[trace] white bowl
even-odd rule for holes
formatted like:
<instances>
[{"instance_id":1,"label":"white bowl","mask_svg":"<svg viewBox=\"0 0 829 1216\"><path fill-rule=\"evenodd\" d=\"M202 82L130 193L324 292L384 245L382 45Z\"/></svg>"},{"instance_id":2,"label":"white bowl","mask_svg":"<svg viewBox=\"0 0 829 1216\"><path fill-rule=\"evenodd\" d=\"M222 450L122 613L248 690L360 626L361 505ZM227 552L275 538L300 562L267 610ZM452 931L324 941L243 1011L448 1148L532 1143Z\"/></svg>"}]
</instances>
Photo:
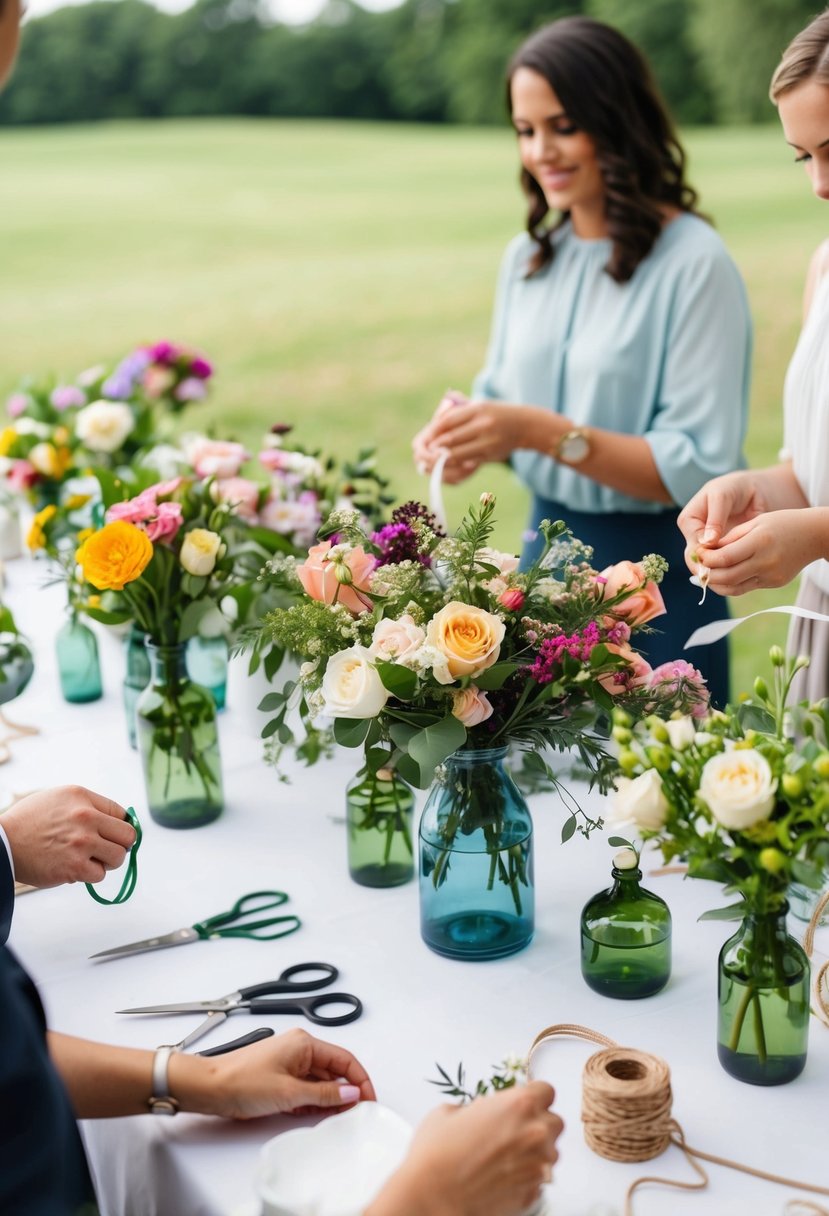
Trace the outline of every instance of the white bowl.
<instances>
[{"instance_id":1,"label":"white bowl","mask_svg":"<svg viewBox=\"0 0 829 1216\"><path fill-rule=\"evenodd\" d=\"M313 1128L301 1128L286 1132L268 1141L261 1150L257 1189L262 1203L262 1216L359 1216L405 1157L412 1135L412 1127L393 1111L375 1102L363 1101L346 1113L326 1118Z\"/></svg>"}]
</instances>

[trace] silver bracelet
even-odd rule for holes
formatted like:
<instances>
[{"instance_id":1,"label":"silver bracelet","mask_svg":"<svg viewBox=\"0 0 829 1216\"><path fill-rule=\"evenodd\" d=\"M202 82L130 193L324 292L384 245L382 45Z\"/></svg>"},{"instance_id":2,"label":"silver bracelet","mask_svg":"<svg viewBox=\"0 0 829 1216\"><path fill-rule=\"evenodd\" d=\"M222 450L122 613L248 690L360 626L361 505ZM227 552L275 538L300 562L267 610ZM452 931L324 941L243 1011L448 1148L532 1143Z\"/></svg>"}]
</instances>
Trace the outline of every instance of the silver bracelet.
<instances>
[{"instance_id":1,"label":"silver bracelet","mask_svg":"<svg viewBox=\"0 0 829 1216\"><path fill-rule=\"evenodd\" d=\"M178 1112L179 1104L177 1100L170 1095L168 1077L169 1060L176 1048L165 1044L157 1049L154 1056L152 1068L152 1082L151 1095L148 1101L150 1112L154 1114L173 1116Z\"/></svg>"}]
</instances>

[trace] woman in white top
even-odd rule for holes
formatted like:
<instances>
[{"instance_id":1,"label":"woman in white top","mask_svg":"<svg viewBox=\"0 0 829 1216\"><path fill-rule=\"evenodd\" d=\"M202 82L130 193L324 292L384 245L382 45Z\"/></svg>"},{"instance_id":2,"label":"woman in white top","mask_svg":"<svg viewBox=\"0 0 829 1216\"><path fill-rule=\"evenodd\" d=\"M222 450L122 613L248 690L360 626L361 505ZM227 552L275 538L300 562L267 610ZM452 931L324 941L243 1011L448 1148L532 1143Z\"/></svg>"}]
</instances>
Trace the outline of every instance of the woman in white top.
<instances>
[{"instance_id":1,"label":"woman in white top","mask_svg":"<svg viewBox=\"0 0 829 1216\"><path fill-rule=\"evenodd\" d=\"M710 569L709 588L723 595L739 595L751 590L783 586L802 572L799 605L829 615L829 239L818 248L812 259L805 292L803 329L786 377L784 398L785 442L781 463L762 470L735 472L708 482L686 505L678 521L687 543L686 560L692 572L702 565ZM815 195L829 202L829 9L811 22L789 45L772 79L771 98L778 108L786 139L807 171ZM829 696L829 624L794 618L789 637L789 652L810 654L811 666L802 675L795 695L813 700Z\"/></svg>"}]
</instances>

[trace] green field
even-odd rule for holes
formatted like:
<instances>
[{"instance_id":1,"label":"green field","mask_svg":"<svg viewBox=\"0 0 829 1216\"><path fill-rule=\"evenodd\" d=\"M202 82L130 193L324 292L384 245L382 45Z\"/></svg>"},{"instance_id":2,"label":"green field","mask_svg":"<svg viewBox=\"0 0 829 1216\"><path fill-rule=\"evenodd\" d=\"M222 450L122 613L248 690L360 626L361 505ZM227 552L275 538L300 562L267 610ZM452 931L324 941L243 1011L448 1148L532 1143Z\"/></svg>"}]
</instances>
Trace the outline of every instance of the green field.
<instances>
[{"instance_id":1,"label":"green field","mask_svg":"<svg viewBox=\"0 0 829 1216\"><path fill-rule=\"evenodd\" d=\"M200 427L209 421L251 442L272 422L293 422L303 443L345 453L376 444L400 496L423 495L424 485L411 468L408 442L448 385L467 389L485 351L495 275L502 247L524 223L512 137L504 130L292 121L226 120L0 130L2 237L0 396L27 373L72 374L93 363L113 360L141 341L169 337L200 346L218 365L217 389L209 407L192 409L187 423ZM782 377L798 331L803 280L810 252L826 233L827 220L777 127L688 132L692 178L747 279L756 326L756 352L748 453L752 464L773 460L780 442ZM524 522L525 494L505 471L494 470L448 495L449 512L456 518L471 494L490 487L500 495L500 543L513 548ZM767 644L785 636L783 618L770 618L736 634L736 685L748 688ZM736 613L792 600L791 589L737 601Z\"/></svg>"}]
</instances>

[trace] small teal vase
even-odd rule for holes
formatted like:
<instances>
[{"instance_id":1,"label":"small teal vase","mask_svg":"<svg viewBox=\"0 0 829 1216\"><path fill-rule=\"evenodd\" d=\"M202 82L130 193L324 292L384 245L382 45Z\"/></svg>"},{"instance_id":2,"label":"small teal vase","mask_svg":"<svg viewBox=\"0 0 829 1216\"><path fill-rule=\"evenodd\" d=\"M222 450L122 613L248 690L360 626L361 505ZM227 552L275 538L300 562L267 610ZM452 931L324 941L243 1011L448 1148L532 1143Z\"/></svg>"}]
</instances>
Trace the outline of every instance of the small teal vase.
<instances>
[{"instance_id":1,"label":"small teal vase","mask_svg":"<svg viewBox=\"0 0 829 1216\"><path fill-rule=\"evenodd\" d=\"M439 766L422 815L419 829L421 934L428 947L440 955L462 960L486 960L507 956L526 948L534 933L533 825L525 800L504 767L505 747L483 750L460 750Z\"/></svg>"},{"instance_id":2,"label":"small teal vase","mask_svg":"<svg viewBox=\"0 0 829 1216\"><path fill-rule=\"evenodd\" d=\"M136 720L136 706L139 697L150 681L151 673L150 662L146 647L146 635L133 624L130 628L124 643L126 669L123 687L123 698L129 743L133 749L137 749Z\"/></svg>"},{"instance_id":3,"label":"small teal vase","mask_svg":"<svg viewBox=\"0 0 829 1216\"><path fill-rule=\"evenodd\" d=\"M228 666L228 647L225 637L209 638L194 636L188 641L186 653L186 663L189 676L196 683L208 689L213 696L217 710L225 709Z\"/></svg>"},{"instance_id":4,"label":"small teal vase","mask_svg":"<svg viewBox=\"0 0 829 1216\"><path fill-rule=\"evenodd\" d=\"M87 703L102 698L102 685L97 642L91 629L72 615L57 634L56 647L61 690L66 701L72 703Z\"/></svg>"}]
</instances>

